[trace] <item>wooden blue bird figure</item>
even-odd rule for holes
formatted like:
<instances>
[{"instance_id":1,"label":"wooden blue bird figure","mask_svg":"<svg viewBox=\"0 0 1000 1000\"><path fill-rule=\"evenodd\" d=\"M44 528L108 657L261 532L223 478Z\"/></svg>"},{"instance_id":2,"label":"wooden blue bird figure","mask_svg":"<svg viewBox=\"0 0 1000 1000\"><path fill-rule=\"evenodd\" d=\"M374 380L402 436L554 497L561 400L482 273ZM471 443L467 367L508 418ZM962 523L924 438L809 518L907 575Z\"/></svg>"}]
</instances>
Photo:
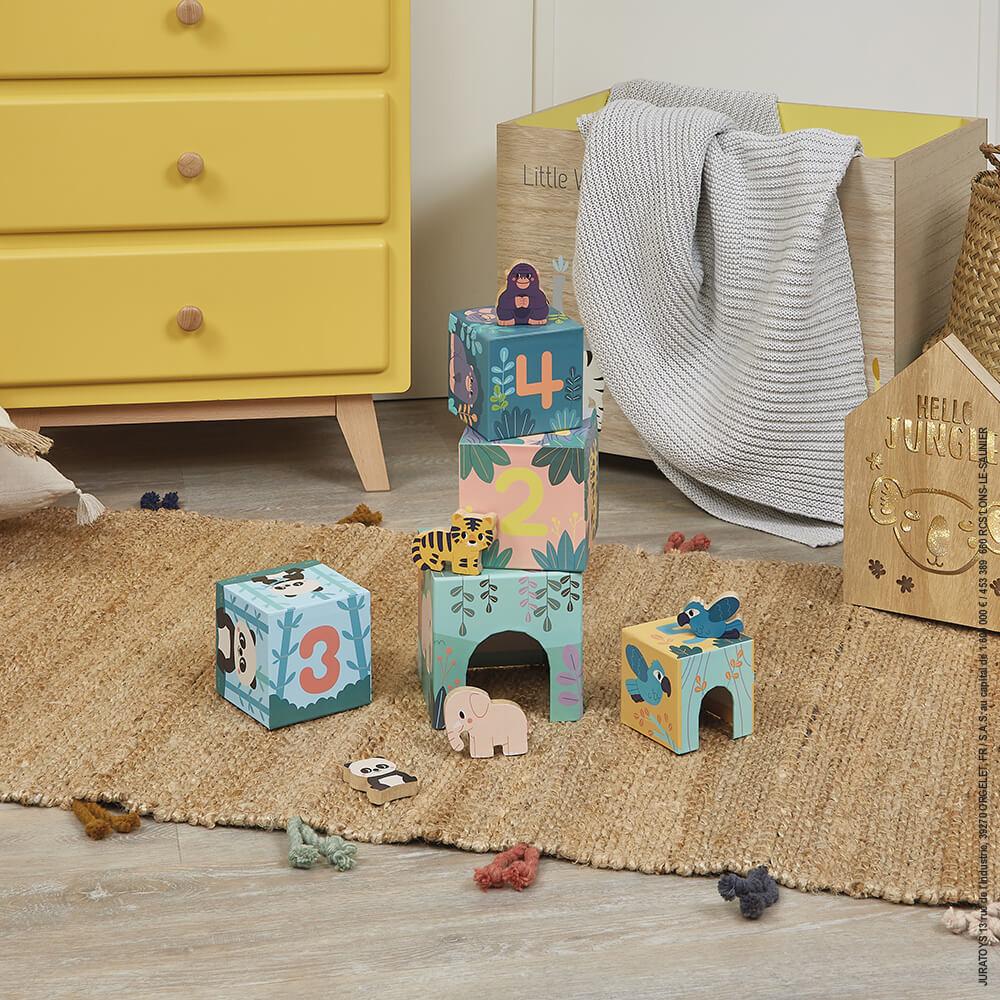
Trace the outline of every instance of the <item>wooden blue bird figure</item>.
<instances>
[{"instance_id":1,"label":"wooden blue bird figure","mask_svg":"<svg viewBox=\"0 0 1000 1000\"><path fill-rule=\"evenodd\" d=\"M625 655L629 665L636 676L625 680L626 689L633 701L638 703L643 701L652 706L658 705L664 695L669 696L671 692L670 680L665 675L658 660L654 660L651 666L647 664L640 649L632 644L626 646Z\"/></svg>"},{"instance_id":2,"label":"wooden blue bird figure","mask_svg":"<svg viewBox=\"0 0 1000 1000\"><path fill-rule=\"evenodd\" d=\"M691 600L677 618L678 624L688 628L699 638L714 638L737 639L743 633L744 624L740 619L730 620L739 610L740 600L735 594L721 595L708 609L698 598Z\"/></svg>"}]
</instances>

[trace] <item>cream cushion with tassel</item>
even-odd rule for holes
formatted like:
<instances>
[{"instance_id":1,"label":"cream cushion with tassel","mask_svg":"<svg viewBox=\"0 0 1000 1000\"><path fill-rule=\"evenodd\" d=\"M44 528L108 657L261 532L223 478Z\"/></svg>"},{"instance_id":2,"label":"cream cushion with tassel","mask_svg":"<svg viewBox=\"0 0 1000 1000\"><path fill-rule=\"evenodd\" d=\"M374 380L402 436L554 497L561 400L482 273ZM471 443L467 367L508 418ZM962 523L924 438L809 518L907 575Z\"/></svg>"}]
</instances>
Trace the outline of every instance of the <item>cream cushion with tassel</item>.
<instances>
[{"instance_id":1,"label":"cream cushion with tassel","mask_svg":"<svg viewBox=\"0 0 1000 1000\"><path fill-rule=\"evenodd\" d=\"M51 447L52 440L36 433L16 427L4 409L0 408L0 520L12 518L53 505L57 500L70 494L78 496L77 519L80 524L92 524L104 511L104 506L94 497L81 491L73 482L66 478L51 464L40 457Z\"/></svg>"}]
</instances>

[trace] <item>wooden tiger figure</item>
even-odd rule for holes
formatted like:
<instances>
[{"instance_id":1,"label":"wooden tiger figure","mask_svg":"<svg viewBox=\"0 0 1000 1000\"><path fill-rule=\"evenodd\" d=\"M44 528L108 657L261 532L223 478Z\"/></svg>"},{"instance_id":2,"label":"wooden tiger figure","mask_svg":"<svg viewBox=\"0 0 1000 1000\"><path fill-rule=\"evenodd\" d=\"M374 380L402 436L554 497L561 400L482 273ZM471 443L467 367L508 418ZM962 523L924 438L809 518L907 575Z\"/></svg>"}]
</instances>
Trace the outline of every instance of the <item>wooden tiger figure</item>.
<instances>
[{"instance_id":1,"label":"wooden tiger figure","mask_svg":"<svg viewBox=\"0 0 1000 1000\"><path fill-rule=\"evenodd\" d=\"M444 568L445 563L450 563L454 573L462 575L479 575L481 571L481 553L494 542L496 518L494 514L481 515L456 512L452 518L452 525L448 531L434 530L415 536L412 544L411 555L418 568L439 571Z\"/></svg>"}]
</instances>

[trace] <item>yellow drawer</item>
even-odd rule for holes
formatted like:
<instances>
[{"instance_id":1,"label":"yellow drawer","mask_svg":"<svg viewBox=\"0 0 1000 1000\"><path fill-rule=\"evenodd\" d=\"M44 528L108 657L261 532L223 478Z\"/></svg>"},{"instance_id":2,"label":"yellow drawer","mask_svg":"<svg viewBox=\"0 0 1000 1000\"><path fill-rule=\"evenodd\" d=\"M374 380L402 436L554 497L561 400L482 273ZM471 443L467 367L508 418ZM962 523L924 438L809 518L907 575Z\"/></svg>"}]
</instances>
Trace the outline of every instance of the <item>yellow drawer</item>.
<instances>
[{"instance_id":1,"label":"yellow drawer","mask_svg":"<svg viewBox=\"0 0 1000 1000\"><path fill-rule=\"evenodd\" d=\"M389 63L389 0L199 0L202 14L194 23L184 24L179 15L192 22L198 15L198 7L191 0L178 12L176 0L28 0L3 4L0 32L0 78L137 77L230 74L381 73Z\"/></svg>"},{"instance_id":2,"label":"yellow drawer","mask_svg":"<svg viewBox=\"0 0 1000 1000\"><path fill-rule=\"evenodd\" d=\"M157 242L153 234L139 234L134 242L68 241L6 240L0 251L0 299L7 336L0 364L0 388L381 372L388 368L390 356L389 282L390 246L376 237L350 238L330 233L272 238L266 232L215 234L210 241L180 233ZM177 322L180 309L196 306L203 316L200 328L186 333Z\"/></svg>"},{"instance_id":3,"label":"yellow drawer","mask_svg":"<svg viewBox=\"0 0 1000 1000\"><path fill-rule=\"evenodd\" d=\"M383 90L350 88L307 78L276 81L124 81L114 84L80 81L74 84L0 84L0 132L5 152L0 161L0 232L216 227L383 222L389 213L389 98ZM181 176L179 158L191 152L201 158L202 170L198 176Z\"/></svg>"}]
</instances>

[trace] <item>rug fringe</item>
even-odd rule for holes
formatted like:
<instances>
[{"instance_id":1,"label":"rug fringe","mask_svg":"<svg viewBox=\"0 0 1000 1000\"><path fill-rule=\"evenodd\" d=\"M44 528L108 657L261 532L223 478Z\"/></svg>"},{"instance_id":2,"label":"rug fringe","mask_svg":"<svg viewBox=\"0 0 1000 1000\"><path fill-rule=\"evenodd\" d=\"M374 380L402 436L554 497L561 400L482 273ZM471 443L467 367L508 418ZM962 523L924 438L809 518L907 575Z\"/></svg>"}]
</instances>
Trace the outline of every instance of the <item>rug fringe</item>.
<instances>
[{"instance_id":1,"label":"rug fringe","mask_svg":"<svg viewBox=\"0 0 1000 1000\"><path fill-rule=\"evenodd\" d=\"M47 453L53 445L53 440L37 432L17 427L0 427L0 447L5 447L16 455L23 457L36 458Z\"/></svg>"}]
</instances>

